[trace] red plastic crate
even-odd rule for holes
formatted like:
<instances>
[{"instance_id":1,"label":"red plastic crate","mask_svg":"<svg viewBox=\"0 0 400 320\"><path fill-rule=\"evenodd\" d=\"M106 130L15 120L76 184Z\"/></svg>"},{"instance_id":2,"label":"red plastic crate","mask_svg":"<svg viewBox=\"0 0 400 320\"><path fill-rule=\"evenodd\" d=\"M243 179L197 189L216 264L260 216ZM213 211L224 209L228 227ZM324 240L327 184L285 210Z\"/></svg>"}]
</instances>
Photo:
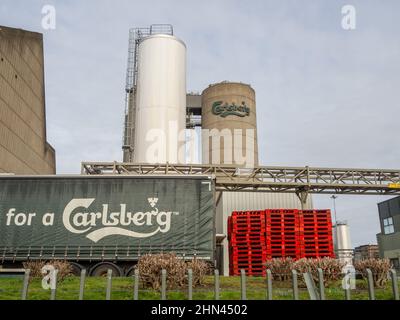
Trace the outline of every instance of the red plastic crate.
<instances>
[{"instance_id":1,"label":"red plastic crate","mask_svg":"<svg viewBox=\"0 0 400 320\"><path fill-rule=\"evenodd\" d=\"M291 257L295 259L299 259L303 257L312 258L324 257L325 256L334 257L332 233L332 226L330 210L305 210L305 211L286 209L267 209L269 210L250 212L252 211L234 212L228 220L228 238L231 247L230 256L231 274L240 274L240 269L245 269L249 275L254 274L266 275L262 263L265 259ZM258 251L253 248L262 246L264 248Z\"/></svg>"}]
</instances>

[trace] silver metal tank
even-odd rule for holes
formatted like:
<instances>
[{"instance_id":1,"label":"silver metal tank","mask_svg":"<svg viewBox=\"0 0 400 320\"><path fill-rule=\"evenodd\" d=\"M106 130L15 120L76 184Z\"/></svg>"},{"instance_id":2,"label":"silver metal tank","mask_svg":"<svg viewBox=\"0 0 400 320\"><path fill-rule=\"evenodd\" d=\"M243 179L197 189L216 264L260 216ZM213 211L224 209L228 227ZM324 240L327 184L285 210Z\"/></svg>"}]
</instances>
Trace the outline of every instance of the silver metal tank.
<instances>
[{"instance_id":1,"label":"silver metal tank","mask_svg":"<svg viewBox=\"0 0 400 320\"><path fill-rule=\"evenodd\" d=\"M135 132L135 142L134 163L185 163L186 89L186 47L183 41L171 35L161 34L156 34L144 38L139 44L138 51L138 61Z\"/></svg>"},{"instance_id":2,"label":"silver metal tank","mask_svg":"<svg viewBox=\"0 0 400 320\"><path fill-rule=\"evenodd\" d=\"M350 232L349 227L347 221L338 221L333 227L333 235L335 250L336 255L338 259L347 264L352 264L353 256L353 251L351 243Z\"/></svg>"}]
</instances>

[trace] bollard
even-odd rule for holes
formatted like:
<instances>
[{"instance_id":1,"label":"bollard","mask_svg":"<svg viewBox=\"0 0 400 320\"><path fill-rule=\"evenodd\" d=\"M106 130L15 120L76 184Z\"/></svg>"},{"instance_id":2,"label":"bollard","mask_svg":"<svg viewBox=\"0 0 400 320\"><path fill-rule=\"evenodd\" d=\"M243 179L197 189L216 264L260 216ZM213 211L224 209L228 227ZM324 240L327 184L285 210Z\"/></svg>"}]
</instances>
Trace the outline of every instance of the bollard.
<instances>
[{"instance_id":1,"label":"bollard","mask_svg":"<svg viewBox=\"0 0 400 320\"><path fill-rule=\"evenodd\" d=\"M307 272L308 273L303 273L303 275L307 288L310 298L310 300L318 300L317 292L316 291L314 282L311 275Z\"/></svg>"},{"instance_id":2,"label":"bollard","mask_svg":"<svg viewBox=\"0 0 400 320\"><path fill-rule=\"evenodd\" d=\"M162 276L161 293L161 300L166 300L166 282L167 272L164 268L162 271Z\"/></svg>"},{"instance_id":3,"label":"bollard","mask_svg":"<svg viewBox=\"0 0 400 320\"><path fill-rule=\"evenodd\" d=\"M366 270L367 274L368 285L369 299L371 300L375 300L374 284L373 280L373 276L371 270L367 268Z\"/></svg>"},{"instance_id":4,"label":"bollard","mask_svg":"<svg viewBox=\"0 0 400 320\"><path fill-rule=\"evenodd\" d=\"M54 269L51 276L51 293L50 300L56 300L57 285L57 281L58 269Z\"/></svg>"},{"instance_id":5,"label":"bollard","mask_svg":"<svg viewBox=\"0 0 400 320\"><path fill-rule=\"evenodd\" d=\"M139 300L139 270L137 269L135 269L134 274L134 300Z\"/></svg>"},{"instance_id":6,"label":"bollard","mask_svg":"<svg viewBox=\"0 0 400 320\"><path fill-rule=\"evenodd\" d=\"M83 300L84 296L84 291L86 275L86 269L82 269L81 272L80 285L79 296L79 300Z\"/></svg>"},{"instance_id":7,"label":"bollard","mask_svg":"<svg viewBox=\"0 0 400 320\"><path fill-rule=\"evenodd\" d=\"M188 300L193 300L192 288L193 284L193 274L192 269L188 269Z\"/></svg>"},{"instance_id":8,"label":"bollard","mask_svg":"<svg viewBox=\"0 0 400 320\"><path fill-rule=\"evenodd\" d=\"M106 296L106 300L111 300L111 295L112 279L112 269L108 269L107 274L107 279Z\"/></svg>"},{"instance_id":9,"label":"bollard","mask_svg":"<svg viewBox=\"0 0 400 320\"><path fill-rule=\"evenodd\" d=\"M267 269L266 274L267 272L267 300L273 300L272 282L272 274L270 269Z\"/></svg>"},{"instance_id":10,"label":"bollard","mask_svg":"<svg viewBox=\"0 0 400 320\"><path fill-rule=\"evenodd\" d=\"M28 295L29 281L30 273L30 269L26 269L25 272L23 283L22 293L21 296L21 300L27 300Z\"/></svg>"},{"instance_id":11,"label":"bollard","mask_svg":"<svg viewBox=\"0 0 400 320\"><path fill-rule=\"evenodd\" d=\"M214 275L215 291L215 300L219 300L219 288L220 290L219 285L219 271L220 270L216 269L214 271Z\"/></svg>"},{"instance_id":12,"label":"bollard","mask_svg":"<svg viewBox=\"0 0 400 320\"><path fill-rule=\"evenodd\" d=\"M244 269L242 269L241 272L241 300L245 300L247 299L246 296L246 274Z\"/></svg>"},{"instance_id":13,"label":"bollard","mask_svg":"<svg viewBox=\"0 0 400 320\"><path fill-rule=\"evenodd\" d=\"M398 281L396 271L395 269L391 269L390 272L390 274L392 285L393 294L394 300L399 300L399 296Z\"/></svg>"},{"instance_id":14,"label":"bollard","mask_svg":"<svg viewBox=\"0 0 400 320\"><path fill-rule=\"evenodd\" d=\"M296 270L292 270L292 279L293 295L293 299L295 300L299 300L298 283L297 272Z\"/></svg>"},{"instance_id":15,"label":"bollard","mask_svg":"<svg viewBox=\"0 0 400 320\"><path fill-rule=\"evenodd\" d=\"M320 268L318 268L318 272L319 290L319 296L320 300L325 300L325 292L324 281L323 270Z\"/></svg>"}]
</instances>

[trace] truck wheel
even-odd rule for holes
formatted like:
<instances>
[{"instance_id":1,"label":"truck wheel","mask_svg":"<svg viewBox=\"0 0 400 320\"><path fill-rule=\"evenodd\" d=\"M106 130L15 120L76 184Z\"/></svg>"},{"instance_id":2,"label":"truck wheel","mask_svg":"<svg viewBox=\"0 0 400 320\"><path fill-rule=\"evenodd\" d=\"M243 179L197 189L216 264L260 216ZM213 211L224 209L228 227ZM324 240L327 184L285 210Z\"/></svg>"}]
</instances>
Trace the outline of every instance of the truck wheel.
<instances>
[{"instance_id":1,"label":"truck wheel","mask_svg":"<svg viewBox=\"0 0 400 320\"><path fill-rule=\"evenodd\" d=\"M135 266L130 267L126 272L126 276L128 277L130 277L134 276L135 270Z\"/></svg>"},{"instance_id":2,"label":"truck wheel","mask_svg":"<svg viewBox=\"0 0 400 320\"><path fill-rule=\"evenodd\" d=\"M81 271L85 268L83 266L78 263L74 262L70 262L70 264L72 268L72 274L75 276L79 276L81 275Z\"/></svg>"},{"instance_id":3,"label":"truck wheel","mask_svg":"<svg viewBox=\"0 0 400 320\"><path fill-rule=\"evenodd\" d=\"M107 273L110 268L111 268L113 277L120 277L121 275L121 270L118 266L113 263L107 262L101 262L103 263L99 263L92 268L90 274L94 277L103 277L107 276Z\"/></svg>"}]
</instances>

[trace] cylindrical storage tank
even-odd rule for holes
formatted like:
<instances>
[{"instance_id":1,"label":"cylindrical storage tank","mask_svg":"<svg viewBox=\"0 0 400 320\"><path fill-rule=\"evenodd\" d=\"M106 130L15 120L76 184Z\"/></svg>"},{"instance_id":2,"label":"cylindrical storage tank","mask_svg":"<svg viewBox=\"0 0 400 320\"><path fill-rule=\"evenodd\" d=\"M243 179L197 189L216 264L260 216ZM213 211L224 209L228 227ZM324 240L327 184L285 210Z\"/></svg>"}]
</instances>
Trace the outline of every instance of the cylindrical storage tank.
<instances>
[{"instance_id":1,"label":"cylindrical storage tank","mask_svg":"<svg viewBox=\"0 0 400 320\"><path fill-rule=\"evenodd\" d=\"M256 112L255 91L247 84L231 82L224 82L211 85L203 91L202 96L202 162L205 164L222 164L226 165L231 164L250 168L258 165L258 152L257 135Z\"/></svg>"},{"instance_id":2,"label":"cylindrical storage tank","mask_svg":"<svg viewBox=\"0 0 400 320\"><path fill-rule=\"evenodd\" d=\"M348 224L344 221L338 221L333 229L333 234L335 250L337 258L342 261L348 264L352 264L353 255L353 251L351 243L350 233Z\"/></svg>"},{"instance_id":3,"label":"cylindrical storage tank","mask_svg":"<svg viewBox=\"0 0 400 320\"><path fill-rule=\"evenodd\" d=\"M184 43L173 35L158 34L145 37L138 45L138 67L136 101L135 137L134 163L164 163L168 162L173 164L185 162L186 92L186 47Z\"/></svg>"}]
</instances>

